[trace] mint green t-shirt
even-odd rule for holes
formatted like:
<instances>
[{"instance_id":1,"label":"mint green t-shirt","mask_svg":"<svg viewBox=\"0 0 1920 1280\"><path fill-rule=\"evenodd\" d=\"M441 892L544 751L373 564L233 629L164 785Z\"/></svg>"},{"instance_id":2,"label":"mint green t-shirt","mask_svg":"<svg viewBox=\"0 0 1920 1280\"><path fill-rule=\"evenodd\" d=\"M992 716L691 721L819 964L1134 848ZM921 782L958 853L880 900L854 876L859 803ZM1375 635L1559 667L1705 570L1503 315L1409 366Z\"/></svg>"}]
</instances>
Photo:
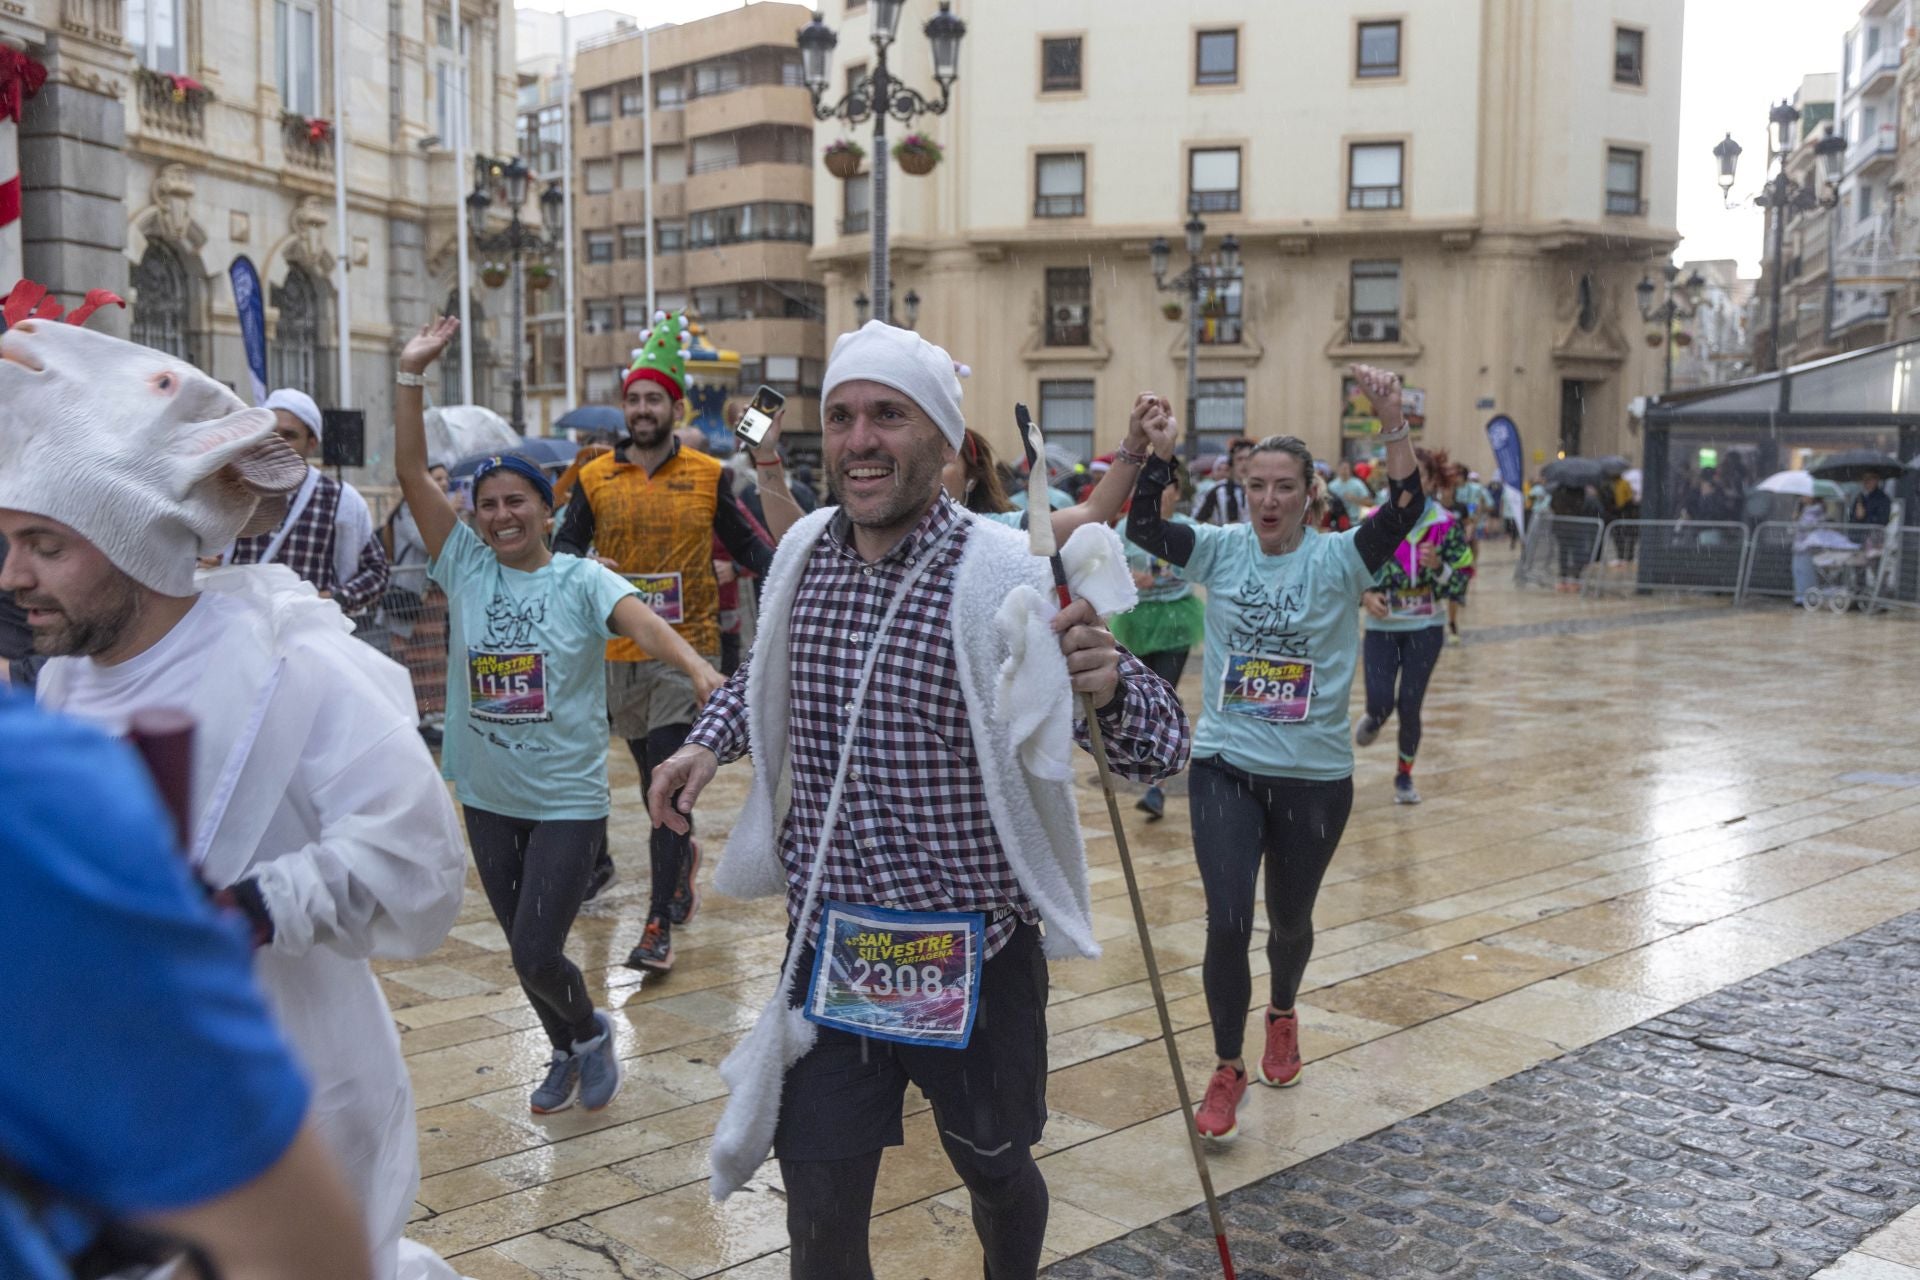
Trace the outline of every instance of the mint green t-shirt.
<instances>
[{"instance_id":1,"label":"mint green t-shirt","mask_svg":"<svg viewBox=\"0 0 1920 1280\"><path fill-rule=\"evenodd\" d=\"M1195 526L1196 548L1180 575L1207 590L1202 715L1194 736L1193 757L1219 756L1234 767L1259 776L1335 781L1353 773L1348 707L1361 636L1355 606L1372 579L1355 544L1356 529L1331 535L1308 528L1299 547L1284 556L1269 556L1260 551L1255 525Z\"/></svg>"},{"instance_id":2,"label":"mint green t-shirt","mask_svg":"<svg viewBox=\"0 0 1920 1280\"><path fill-rule=\"evenodd\" d=\"M464 805L531 821L596 819L611 812L606 762L609 741L604 656L614 606L635 591L631 583L595 561L561 554L532 574L507 568L466 524L457 524L428 571L448 595L450 640L442 769Z\"/></svg>"}]
</instances>

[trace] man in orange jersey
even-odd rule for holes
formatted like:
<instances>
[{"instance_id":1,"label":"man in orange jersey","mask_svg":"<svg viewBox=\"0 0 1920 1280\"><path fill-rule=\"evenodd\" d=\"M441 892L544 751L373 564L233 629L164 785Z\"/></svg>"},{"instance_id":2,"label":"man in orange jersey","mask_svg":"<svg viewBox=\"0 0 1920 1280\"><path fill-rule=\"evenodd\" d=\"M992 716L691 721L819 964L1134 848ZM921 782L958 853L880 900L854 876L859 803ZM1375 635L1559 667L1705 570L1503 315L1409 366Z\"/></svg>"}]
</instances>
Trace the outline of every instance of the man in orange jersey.
<instances>
[{"instance_id":1,"label":"man in orange jersey","mask_svg":"<svg viewBox=\"0 0 1920 1280\"><path fill-rule=\"evenodd\" d=\"M739 566L763 575L771 565L773 548L740 508L719 460L682 446L675 436L685 390L686 319L660 315L624 381L623 398L629 437L610 454L584 465L554 544L556 552L596 556L635 583L648 605L714 664L720 661L719 593L711 550L716 535ZM691 683L680 671L622 639L607 644L608 704L613 733L626 739L640 770L643 795L651 780L651 770L682 746L698 710ZM651 832L651 893L645 932L626 963L662 975L673 967L671 927L691 921L698 907L698 845L688 834L656 826Z\"/></svg>"}]
</instances>

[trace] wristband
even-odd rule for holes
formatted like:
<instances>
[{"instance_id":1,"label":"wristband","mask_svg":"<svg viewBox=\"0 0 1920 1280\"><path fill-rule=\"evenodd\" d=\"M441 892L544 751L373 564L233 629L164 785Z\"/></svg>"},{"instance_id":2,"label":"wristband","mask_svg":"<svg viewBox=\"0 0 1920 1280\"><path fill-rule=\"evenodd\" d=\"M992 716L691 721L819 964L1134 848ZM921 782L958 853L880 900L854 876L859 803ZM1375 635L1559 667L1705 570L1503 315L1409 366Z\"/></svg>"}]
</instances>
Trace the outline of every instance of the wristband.
<instances>
[{"instance_id":1,"label":"wristband","mask_svg":"<svg viewBox=\"0 0 1920 1280\"><path fill-rule=\"evenodd\" d=\"M395 375L396 385L404 387L424 388L427 384L426 378L422 374L412 373L402 370L397 370Z\"/></svg>"},{"instance_id":2,"label":"wristband","mask_svg":"<svg viewBox=\"0 0 1920 1280\"><path fill-rule=\"evenodd\" d=\"M1114 459L1116 463L1129 463L1136 466L1144 466L1150 454L1134 452L1123 445L1116 449Z\"/></svg>"},{"instance_id":3,"label":"wristband","mask_svg":"<svg viewBox=\"0 0 1920 1280\"><path fill-rule=\"evenodd\" d=\"M1404 423L1397 432L1383 433L1376 437L1377 441L1384 444L1390 444L1405 440L1409 437L1411 428Z\"/></svg>"},{"instance_id":4,"label":"wristband","mask_svg":"<svg viewBox=\"0 0 1920 1280\"><path fill-rule=\"evenodd\" d=\"M784 470L784 464L779 457L764 461L755 455L752 459L754 467L758 470L762 469L775 470Z\"/></svg>"}]
</instances>

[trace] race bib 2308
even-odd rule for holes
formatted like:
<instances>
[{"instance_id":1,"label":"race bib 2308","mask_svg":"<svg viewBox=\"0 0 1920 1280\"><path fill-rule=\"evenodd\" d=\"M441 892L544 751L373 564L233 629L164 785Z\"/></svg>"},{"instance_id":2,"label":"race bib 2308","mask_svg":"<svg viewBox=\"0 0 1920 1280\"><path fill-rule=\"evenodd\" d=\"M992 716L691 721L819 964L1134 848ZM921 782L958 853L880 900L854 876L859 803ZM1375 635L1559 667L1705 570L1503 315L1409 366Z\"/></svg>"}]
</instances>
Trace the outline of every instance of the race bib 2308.
<instances>
[{"instance_id":1,"label":"race bib 2308","mask_svg":"<svg viewBox=\"0 0 1920 1280\"><path fill-rule=\"evenodd\" d=\"M1309 712L1313 685L1313 664L1303 659L1272 657L1255 654L1229 653L1219 694L1219 709L1227 713L1241 715L1271 723L1296 723L1306 721Z\"/></svg>"},{"instance_id":2,"label":"race bib 2308","mask_svg":"<svg viewBox=\"0 0 1920 1280\"><path fill-rule=\"evenodd\" d=\"M677 624L684 622L683 611L682 576L679 572L625 575L645 604L666 623Z\"/></svg>"},{"instance_id":3,"label":"race bib 2308","mask_svg":"<svg viewBox=\"0 0 1920 1280\"><path fill-rule=\"evenodd\" d=\"M828 901L823 908L804 1016L813 1022L867 1037L932 1047L965 1048L972 1032L983 953L984 917L981 913L913 912Z\"/></svg>"}]
</instances>

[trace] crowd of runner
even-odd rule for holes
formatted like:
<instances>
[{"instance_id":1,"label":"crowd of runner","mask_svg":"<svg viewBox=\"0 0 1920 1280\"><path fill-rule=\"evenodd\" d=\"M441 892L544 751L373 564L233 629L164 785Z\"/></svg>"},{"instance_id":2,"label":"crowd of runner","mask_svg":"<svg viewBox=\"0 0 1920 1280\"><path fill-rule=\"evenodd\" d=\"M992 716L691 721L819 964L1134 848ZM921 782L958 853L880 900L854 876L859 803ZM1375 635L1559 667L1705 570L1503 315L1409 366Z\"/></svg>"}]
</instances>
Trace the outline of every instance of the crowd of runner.
<instances>
[{"instance_id":1,"label":"crowd of runner","mask_svg":"<svg viewBox=\"0 0 1920 1280\"><path fill-rule=\"evenodd\" d=\"M1188 474L1172 404L1150 391L1134 400L1123 444L1084 473L1019 482L964 419L958 365L915 333L874 321L836 343L822 389L823 474L836 505L797 500L774 432L733 469L677 436L686 394L684 320L659 315L623 384L624 436L568 471L561 499L545 469L514 452L481 461L461 511L427 448L422 387L459 327L447 317L421 328L398 357L393 458L406 512L377 537L364 499L306 463L324 426L310 398L284 390L256 410L181 361L71 325L31 319L0 335L0 582L46 663L32 672L40 707L123 737L164 712L194 725L173 819L185 862L144 883L152 903L54 878L45 919L172 918L182 951L139 987L158 1001L225 1000L226 1012L185 1015L173 1049L120 1064L87 1054L92 1096L143 1098L198 1086L196 1053L253 1062L217 1109L238 1137L190 1178L167 1179L168 1130L126 1148L97 1120L67 1130L48 1105L73 1055L0 1052L0 1207L27 1202L217 1255L240 1246L186 1208L244 1194L288 1161L317 1204L357 1205L367 1251L331 1275L446 1276L447 1265L403 1236L419 1177L411 1090L390 1015L367 962L433 952L458 914L470 858L551 1055L526 1104L535 1116L611 1104L633 1045L566 949L580 906L611 880L609 740L626 740L650 811L648 903L629 965L664 979L708 883L733 897L782 897L789 938L777 991L721 1070L732 1092L712 1145L714 1192L722 1198L779 1159L796 1277L868 1277L867 1229L882 1150L902 1142L901 1101L910 1082L931 1101L943 1149L969 1193L990 1276L1034 1276L1047 1224L1047 1190L1032 1153L1046 1120L1048 959L1098 954L1071 757L1096 718L1114 772L1139 784L1148 822L1166 813L1165 779L1185 770L1193 850L1207 905L1204 985L1218 1061L1195 1121L1203 1137L1231 1140L1248 1083L1299 1084L1298 991L1313 949L1313 904L1354 805L1354 750L1397 723L1396 801L1412 805L1424 696L1468 588L1490 496L1475 476L1408 442L1396 374L1355 368L1380 420L1383 458L1323 464L1293 435L1235 442L1201 486ZM386 580L389 560L421 564L446 603L449 670L441 757L430 754L405 672L351 634ZM751 789L713 872L704 876L693 812L720 765L749 756ZM84 1245L33 1214L0 1214L0 1261ZM1268 979L1256 1057L1246 1057L1257 886L1263 871ZM94 857L84 812L43 805L47 859ZM754 641L727 647L725 578L756 580ZM214 910L243 925L261 1000L222 944ZM65 729L52 749L126 768L105 743ZM1044 518L1058 544L1068 606L1028 534ZM75 446L95 451L97 486L77 492L61 459ZM104 945L62 979L87 992L119 953ZM0 803L25 814L28 779L0 768ZM0 697L0 736L22 713ZM99 1179L119 1159L140 1175ZM1366 710L1348 717L1356 675Z\"/></svg>"}]
</instances>

